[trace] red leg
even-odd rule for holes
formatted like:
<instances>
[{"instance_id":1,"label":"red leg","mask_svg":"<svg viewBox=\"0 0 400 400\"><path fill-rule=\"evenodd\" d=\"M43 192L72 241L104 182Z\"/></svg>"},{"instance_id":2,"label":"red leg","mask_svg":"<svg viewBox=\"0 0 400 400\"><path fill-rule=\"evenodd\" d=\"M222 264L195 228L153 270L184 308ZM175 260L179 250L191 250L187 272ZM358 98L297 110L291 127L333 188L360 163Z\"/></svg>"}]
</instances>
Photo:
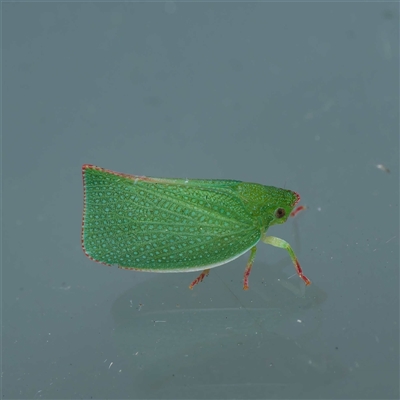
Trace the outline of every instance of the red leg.
<instances>
[{"instance_id":1,"label":"red leg","mask_svg":"<svg viewBox=\"0 0 400 400\"><path fill-rule=\"evenodd\" d=\"M243 290L247 290L249 289L248 280L255 257L256 253L256 246L255 246L251 248L251 251L250 256L245 269L244 276Z\"/></svg>"},{"instance_id":2,"label":"red leg","mask_svg":"<svg viewBox=\"0 0 400 400\"><path fill-rule=\"evenodd\" d=\"M204 278L208 276L210 270L208 269L206 269L190 284L189 289L193 289L194 286L203 281Z\"/></svg>"},{"instance_id":3,"label":"red leg","mask_svg":"<svg viewBox=\"0 0 400 400\"><path fill-rule=\"evenodd\" d=\"M290 216L292 217L296 216L299 212L304 210L308 208L307 207L302 205L303 206L298 206L296 209L291 212Z\"/></svg>"}]
</instances>

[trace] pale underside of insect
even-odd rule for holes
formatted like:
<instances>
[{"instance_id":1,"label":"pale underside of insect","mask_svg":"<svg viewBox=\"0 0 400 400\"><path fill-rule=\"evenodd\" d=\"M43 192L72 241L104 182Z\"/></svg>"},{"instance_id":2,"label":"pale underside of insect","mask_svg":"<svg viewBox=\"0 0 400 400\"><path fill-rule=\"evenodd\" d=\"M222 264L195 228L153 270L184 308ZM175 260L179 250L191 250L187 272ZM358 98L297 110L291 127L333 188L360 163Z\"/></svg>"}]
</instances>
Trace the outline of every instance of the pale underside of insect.
<instances>
[{"instance_id":1,"label":"pale underside of insect","mask_svg":"<svg viewBox=\"0 0 400 400\"><path fill-rule=\"evenodd\" d=\"M116 265L120 268L152 272L181 272L202 271L189 287L193 287L207 276L210 269L230 262L250 250L250 256L245 269L243 289L248 289L248 280L256 253L256 244L260 241L287 250L299 276L307 285L311 283L303 274L297 258L289 244L280 238L265 235L271 225L284 223L290 215L295 216L304 206L294 208L300 199L299 195L292 191L269 186L232 180L171 179L155 178L123 174L85 163L82 168L84 191L84 206L82 224L81 242L84 253L92 260L109 266Z\"/></svg>"}]
</instances>

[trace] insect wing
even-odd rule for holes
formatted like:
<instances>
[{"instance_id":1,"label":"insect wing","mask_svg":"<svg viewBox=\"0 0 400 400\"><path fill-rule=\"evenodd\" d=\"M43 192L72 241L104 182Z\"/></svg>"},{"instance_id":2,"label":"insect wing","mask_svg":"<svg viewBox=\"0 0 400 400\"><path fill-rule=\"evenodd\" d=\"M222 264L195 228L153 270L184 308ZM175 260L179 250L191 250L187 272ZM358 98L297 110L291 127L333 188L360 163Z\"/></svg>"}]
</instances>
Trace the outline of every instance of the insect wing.
<instances>
[{"instance_id":1,"label":"insect wing","mask_svg":"<svg viewBox=\"0 0 400 400\"><path fill-rule=\"evenodd\" d=\"M187 271L220 265L244 253L260 240L261 233L234 190L239 181L166 179L148 178L121 174L91 166L84 166L84 210L82 232L82 245L86 255L95 261L127 268L164 272Z\"/></svg>"}]
</instances>

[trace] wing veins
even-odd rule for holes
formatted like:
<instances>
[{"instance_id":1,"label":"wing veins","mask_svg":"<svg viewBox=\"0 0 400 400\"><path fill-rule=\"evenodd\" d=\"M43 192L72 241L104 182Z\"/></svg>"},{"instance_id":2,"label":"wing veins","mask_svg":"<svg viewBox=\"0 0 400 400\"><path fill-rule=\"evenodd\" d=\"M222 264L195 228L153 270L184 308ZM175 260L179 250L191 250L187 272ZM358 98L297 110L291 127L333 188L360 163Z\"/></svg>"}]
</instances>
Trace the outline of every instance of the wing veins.
<instances>
[{"instance_id":1,"label":"wing veins","mask_svg":"<svg viewBox=\"0 0 400 400\"><path fill-rule=\"evenodd\" d=\"M159 251L163 249L174 245L172 242L171 244L165 245L161 247L157 246L157 248L152 249L142 252L136 256L132 256L135 258L140 258L144 255L148 255L152 252ZM175 250L177 251L170 251L166 253L165 254L169 256L172 254L179 254L180 252L184 252L191 249L198 247L200 244L192 244L194 245L186 246L187 247L180 249ZM154 260L158 260L164 256L164 253L161 253L160 255L152 256ZM230 234L222 235L219 237L223 238L231 235L231 232ZM155 243L150 241L142 245L149 245L153 243ZM180 260L171 260L171 263L178 262L180 262ZM134 268L140 268L138 267L131 267ZM175 235L178 236L180 235Z\"/></svg>"},{"instance_id":2,"label":"wing veins","mask_svg":"<svg viewBox=\"0 0 400 400\"><path fill-rule=\"evenodd\" d=\"M160 195L158 194L157 196L166 200L168 200L176 204L190 208L195 208L200 212L210 214L221 220L230 222L234 221L237 222L237 220L236 219L223 216L217 211L203 207L202 206L197 204L193 204L182 199L177 199L174 197L168 196L168 194L164 194ZM221 192L214 190L213 191L217 193L221 193ZM199 190L204 190L201 188L196 188ZM165 211L164 207L159 209L161 209ZM149 192L149 190L145 188L146 191ZM143 186L141 186L142 190ZM153 194L152 191L151 194Z\"/></svg>"}]
</instances>

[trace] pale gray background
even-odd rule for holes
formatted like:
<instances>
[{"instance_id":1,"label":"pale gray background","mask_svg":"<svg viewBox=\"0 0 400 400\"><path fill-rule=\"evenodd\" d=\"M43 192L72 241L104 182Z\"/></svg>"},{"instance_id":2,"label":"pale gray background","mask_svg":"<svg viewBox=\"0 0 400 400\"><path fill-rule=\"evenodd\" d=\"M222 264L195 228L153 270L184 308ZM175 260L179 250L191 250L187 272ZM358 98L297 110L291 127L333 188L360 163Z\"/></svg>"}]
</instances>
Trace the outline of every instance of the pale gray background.
<instances>
[{"instance_id":1,"label":"pale gray background","mask_svg":"<svg viewBox=\"0 0 400 400\"><path fill-rule=\"evenodd\" d=\"M398 5L394 3L165 3L4 3L2 8L3 160L2 336L3 344L2 396L9 399L148 398L154 399L261 398L389 399L399 397L399 294L399 280ZM286 251L260 244L247 293L241 290L246 256L213 271L208 278L191 292L187 287L196 274L148 274L108 268L85 259L80 247L82 199L81 164L91 163L121 172L153 176L200 178L234 178L298 190L309 209L283 226L274 227L270 232L291 242L312 284L307 290L296 276ZM381 171L375 165L384 164L392 173Z\"/></svg>"}]
</instances>

